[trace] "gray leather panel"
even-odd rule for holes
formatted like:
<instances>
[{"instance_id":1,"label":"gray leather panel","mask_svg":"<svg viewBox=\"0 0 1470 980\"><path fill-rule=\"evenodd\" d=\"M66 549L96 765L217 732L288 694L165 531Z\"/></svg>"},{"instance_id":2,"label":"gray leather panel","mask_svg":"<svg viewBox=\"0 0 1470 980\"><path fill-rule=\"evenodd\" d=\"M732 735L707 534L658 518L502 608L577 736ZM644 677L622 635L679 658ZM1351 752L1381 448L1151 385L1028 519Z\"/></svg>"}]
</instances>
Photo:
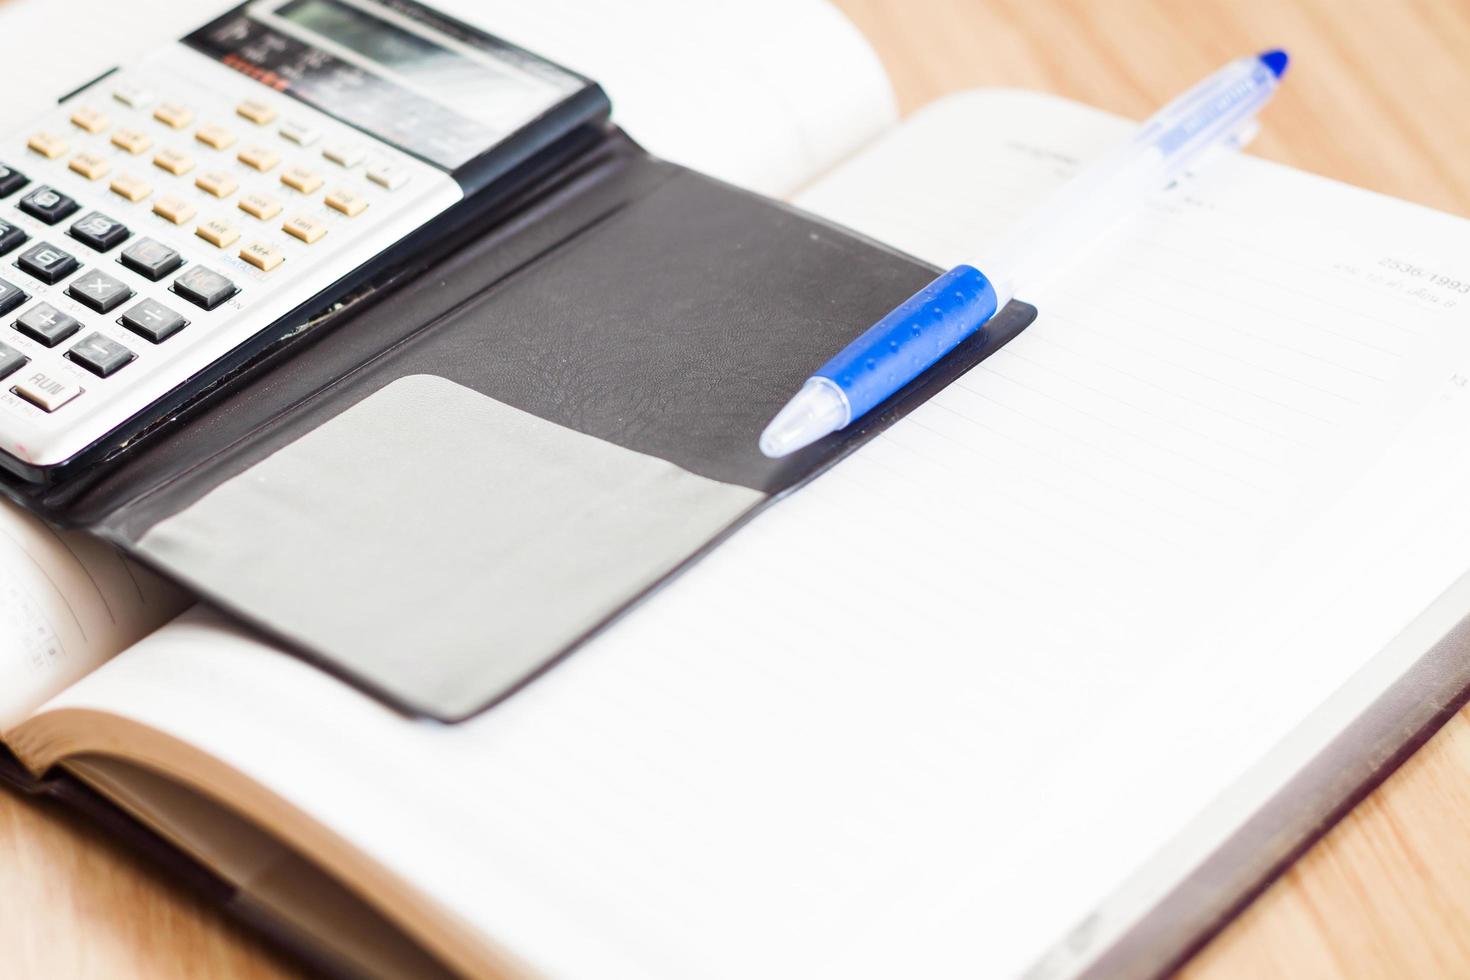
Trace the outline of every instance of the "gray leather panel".
<instances>
[{"instance_id":1,"label":"gray leather panel","mask_svg":"<svg viewBox=\"0 0 1470 980\"><path fill-rule=\"evenodd\" d=\"M273 631L308 649L347 652L342 668L366 685L387 690L416 710L441 718L461 718L508 691L648 588L765 498L757 491L700 477L660 458L633 451L539 418L437 376L414 375L399 379L215 489L183 511L153 527L138 544L142 553L194 587L248 613L268 610Z\"/></svg>"}]
</instances>

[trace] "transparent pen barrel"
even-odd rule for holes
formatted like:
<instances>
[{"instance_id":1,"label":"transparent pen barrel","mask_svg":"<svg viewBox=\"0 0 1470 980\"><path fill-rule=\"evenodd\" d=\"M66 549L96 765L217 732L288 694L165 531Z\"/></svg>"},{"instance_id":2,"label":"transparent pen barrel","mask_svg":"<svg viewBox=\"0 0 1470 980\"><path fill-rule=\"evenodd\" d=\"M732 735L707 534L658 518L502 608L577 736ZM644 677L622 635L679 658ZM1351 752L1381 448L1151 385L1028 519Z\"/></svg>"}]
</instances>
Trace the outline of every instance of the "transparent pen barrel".
<instances>
[{"instance_id":1,"label":"transparent pen barrel","mask_svg":"<svg viewBox=\"0 0 1470 980\"><path fill-rule=\"evenodd\" d=\"M1236 60L1161 110L1129 141L1088 166L993 247L978 265L993 282L1002 302L1013 297L1017 286L1030 289L1137 209L1144 199L1167 186L1211 149L1248 125L1277 87L1276 75L1256 57Z\"/></svg>"}]
</instances>

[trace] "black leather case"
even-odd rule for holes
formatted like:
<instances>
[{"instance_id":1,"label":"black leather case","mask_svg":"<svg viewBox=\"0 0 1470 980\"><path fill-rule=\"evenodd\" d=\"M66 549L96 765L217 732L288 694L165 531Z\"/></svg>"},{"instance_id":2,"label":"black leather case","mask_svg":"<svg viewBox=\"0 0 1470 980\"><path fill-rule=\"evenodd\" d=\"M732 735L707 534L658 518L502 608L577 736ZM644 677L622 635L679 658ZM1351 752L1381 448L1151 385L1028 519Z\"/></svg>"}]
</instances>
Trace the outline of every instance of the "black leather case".
<instances>
[{"instance_id":1,"label":"black leather case","mask_svg":"<svg viewBox=\"0 0 1470 980\"><path fill-rule=\"evenodd\" d=\"M493 221L459 237L313 325L306 340L260 361L102 464L47 489L9 484L8 492L53 521L88 527L320 664L412 712L455 721L503 697L752 517L761 507L831 465L1015 335L1035 314L1019 303L862 422L782 461L766 460L755 447L759 430L814 368L938 272L931 266L812 216L651 157L612 129L599 147L520 197Z\"/></svg>"}]
</instances>

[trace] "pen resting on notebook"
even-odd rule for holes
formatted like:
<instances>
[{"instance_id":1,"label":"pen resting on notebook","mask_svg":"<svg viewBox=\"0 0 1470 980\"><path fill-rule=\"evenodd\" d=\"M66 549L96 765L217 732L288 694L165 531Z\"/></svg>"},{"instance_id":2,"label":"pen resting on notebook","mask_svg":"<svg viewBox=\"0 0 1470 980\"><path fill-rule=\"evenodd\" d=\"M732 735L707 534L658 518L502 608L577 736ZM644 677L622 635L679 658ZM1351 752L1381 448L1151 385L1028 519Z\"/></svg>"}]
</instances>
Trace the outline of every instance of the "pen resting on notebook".
<instances>
[{"instance_id":1,"label":"pen resting on notebook","mask_svg":"<svg viewBox=\"0 0 1470 980\"><path fill-rule=\"evenodd\" d=\"M1018 283L1034 284L1048 269L1056 267L1135 210L1144 199L1222 146L1242 144L1255 133L1255 116L1274 93L1289 61L1284 51L1274 50L1232 62L1157 112L1131 139L1073 178L975 266L959 265L915 294L819 368L763 431L758 445L770 457L782 457L850 424L886 399L979 329L1013 297Z\"/></svg>"}]
</instances>

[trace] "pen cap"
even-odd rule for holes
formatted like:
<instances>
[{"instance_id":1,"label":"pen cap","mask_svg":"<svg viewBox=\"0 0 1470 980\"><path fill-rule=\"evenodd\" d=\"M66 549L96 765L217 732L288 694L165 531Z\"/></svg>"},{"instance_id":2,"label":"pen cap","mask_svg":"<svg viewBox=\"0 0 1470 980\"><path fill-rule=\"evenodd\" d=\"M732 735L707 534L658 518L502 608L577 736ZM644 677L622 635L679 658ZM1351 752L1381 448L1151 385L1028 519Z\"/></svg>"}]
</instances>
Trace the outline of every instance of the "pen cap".
<instances>
[{"instance_id":1,"label":"pen cap","mask_svg":"<svg viewBox=\"0 0 1470 980\"><path fill-rule=\"evenodd\" d=\"M970 265L960 265L933 281L883 318L817 372L815 376L828 378L842 389L848 399L852 419L861 417L939 359L995 315L998 305L997 294L986 276Z\"/></svg>"}]
</instances>

